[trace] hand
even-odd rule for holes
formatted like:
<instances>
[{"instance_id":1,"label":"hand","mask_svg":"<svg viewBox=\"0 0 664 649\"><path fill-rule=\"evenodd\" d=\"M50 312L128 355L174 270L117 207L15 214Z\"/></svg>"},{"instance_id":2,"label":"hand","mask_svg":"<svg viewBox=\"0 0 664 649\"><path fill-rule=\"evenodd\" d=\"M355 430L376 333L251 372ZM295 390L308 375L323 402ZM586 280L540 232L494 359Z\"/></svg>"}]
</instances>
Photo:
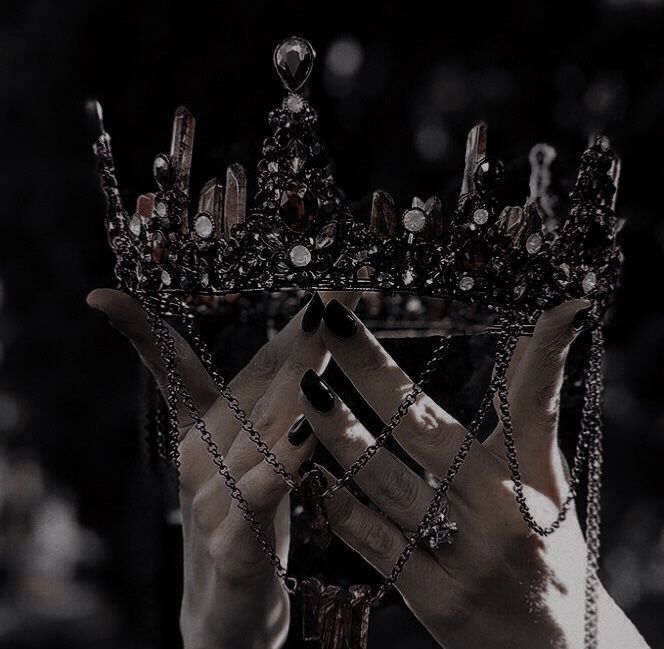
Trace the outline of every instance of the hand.
<instances>
[{"instance_id":1,"label":"hand","mask_svg":"<svg viewBox=\"0 0 664 649\"><path fill-rule=\"evenodd\" d=\"M180 407L179 418L181 473L180 497L183 525L184 568L184 589L181 613L181 629L186 649L214 649L273 648L282 644L289 629L289 601L250 528L233 502L185 409ZM295 473L302 462L310 456L316 439L294 438L298 445L287 442L287 431L301 415L297 397L299 378L307 367L323 370L330 356L316 333L325 306L317 293L308 305L272 340L260 349L249 363L230 383L233 392L264 440L291 473ZM179 371L240 489L274 545L283 565L287 564L290 516L287 488L280 478L262 458L218 393L216 386L193 351L181 337L172 331L176 339ZM119 291L95 290L88 297L88 305L105 313L114 327L128 337L165 395L167 376L143 310L137 301ZM339 297L352 307L357 303L357 296L349 293Z\"/></svg>"},{"instance_id":2,"label":"hand","mask_svg":"<svg viewBox=\"0 0 664 649\"><path fill-rule=\"evenodd\" d=\"M517 508L503 447L500 427L482 444L475 442L448 493L450 518L459 526L453 544L432 552L416 549L396 584L406 603L440 645L450 649L487 649L582 648L586 545L574 509L553 536L543 538L530 531ZM568 491L567 468L557 443L559 397L566 355L575 336L574 317L589 304L576 299L542 314L531 339L520 339L507 374L512 415L527 499L537 521L546 524L554 519ZM336 534L384 575L388 574L407 541L405 530L415 530L432 500L433 488L384 447L358 474L355 480L380 511L365 506L344 489L327 502L329 519ZM387 422L413 383L355 316L334 300L325 309L320 335L337 363L377 414ZM412 458L435 476L443 477L466 432L463 426L423 393L394 432L395 439ZM374 439L338 396L311 371L302 382L302 408L317 437L344 467L348 467ZM599 598L600 649L647 647L643 639L603 589Z\"/></svg>"}]
</instances>

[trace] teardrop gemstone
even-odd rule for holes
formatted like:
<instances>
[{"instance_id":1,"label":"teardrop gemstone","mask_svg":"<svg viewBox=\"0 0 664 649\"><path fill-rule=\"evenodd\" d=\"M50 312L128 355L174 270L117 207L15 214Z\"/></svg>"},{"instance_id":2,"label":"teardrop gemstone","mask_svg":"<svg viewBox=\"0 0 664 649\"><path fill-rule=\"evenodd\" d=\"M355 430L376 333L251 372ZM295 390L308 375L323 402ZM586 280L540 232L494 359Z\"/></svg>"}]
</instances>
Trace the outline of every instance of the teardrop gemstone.
<instances>
[{"instance_id":1,"label":"teardrop gemstone","mask_svg":"<svg viewBox=\"0 0 664 649\"><path fill-rule=\"evenodd\" d=\"M305 84L312 70L315 56L315 51L307 40L301 37L291 36L283 41L276 47L273 60L276 69L285 87L291 92L295 92Z\"/></svg>"}]
</instances>

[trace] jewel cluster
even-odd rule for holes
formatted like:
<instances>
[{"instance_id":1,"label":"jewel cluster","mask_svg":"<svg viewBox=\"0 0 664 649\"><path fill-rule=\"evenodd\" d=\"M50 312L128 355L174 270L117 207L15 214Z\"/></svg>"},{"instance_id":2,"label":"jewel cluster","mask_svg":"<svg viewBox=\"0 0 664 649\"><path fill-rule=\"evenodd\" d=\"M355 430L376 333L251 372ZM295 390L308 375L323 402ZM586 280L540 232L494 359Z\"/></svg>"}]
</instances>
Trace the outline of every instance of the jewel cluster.
<instances>
[{"instance_id":1,"label":"jewel cluster","mask_svg":"<svg viewBox=\"0 0 664 649\"><path fill-rule=\"evenodd\" d=\"M545 196L552 148L540 144L531 151L531 192L524 206L499 206L495 194L503 175L503 164L486 156L486 127L480 123L469 134L463 185L456 208L443 210L440 198L413 199L411 206L398 216L392 198L383 191L374 192L370 214L352 214L337 189L317 133L318 118L301 91L311 71L315 54L306 40L293 37L282 42L275 51L274 64L286 91L282 104L269 114L271 133L263 144L263 156L258 165L258 191L252 208L247 210L247 179L243 168L235 163L227 170L225 184L214 178L202 188L196 210L190 210L189 180L195 121L184 107L176 112L170 155L158 154L153 165L157 191L139 197L134 214L125 211L117 188L109 137L102 129L95 146L99 172L108 201L107 226L111 245L117 256L116 274L122 289L132 294L207 295L292 288L311 290L345 289L399 292L451 299L529 314L576 296L591 298L598 312L605 307L617 282L620 263L614 206L620 164L605 138L597 136L583 155L577 179L570 196L570 215L556 228L546 227Z\"/></svg>"}]
</instances>

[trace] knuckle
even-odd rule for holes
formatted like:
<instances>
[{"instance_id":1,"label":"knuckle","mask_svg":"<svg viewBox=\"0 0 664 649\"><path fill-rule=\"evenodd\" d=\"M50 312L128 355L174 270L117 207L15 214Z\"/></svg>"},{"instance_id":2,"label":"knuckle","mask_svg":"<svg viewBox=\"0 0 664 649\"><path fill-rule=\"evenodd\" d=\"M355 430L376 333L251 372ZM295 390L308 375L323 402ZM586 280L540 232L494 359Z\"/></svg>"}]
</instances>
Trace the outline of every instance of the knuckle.
<instances>
[{"instance_id":1,"label":"knuckle","mask_svg":"<svg viewBox=\"0 0 664 649\"><path fill-rule=\"evenodd\" d=\"M279 355L272 341L268 342L259 349L252 360L251 365L252 377L257 380L266 380L272 376L277 370L280 364Z\"/></svg>"},{"instance_id":2,"label":"knuckle","mask_svg":"<svg viewBox=\"0 0 664 649\"><path fill-rule=\"evenodd\" d=\"M256 403L251 413L250 418L254 425L254 428L260 433L273 430L277 424L276 408L273 405L265 403L265 400L261 398Z\"/></svg>"},{"instance_id":3,"label":"knuckle","mask_svg":"<svg viewBox=\"0 0 664 649\"><path fill-rule=\"evenodd\" d=\"M390 564L402 549L403 544L398 541L398 535L385 524L377 521L371 521L364 524L362 531L365 546L372 557L381 565Z\"/></svg>"},{"instance_id":4,"label":"knuckle","mask_svg":"<svg viewBox=\"0 0 664 649\"><path fill-rule=\"evenodd\" d=\"M382 502L387 502L403 511L407 511L417 507L423 500L423 483L405 467L394 466L382 472L382 475L375 482L378 492L378 496Z\"/></svg>"}]
</instances>

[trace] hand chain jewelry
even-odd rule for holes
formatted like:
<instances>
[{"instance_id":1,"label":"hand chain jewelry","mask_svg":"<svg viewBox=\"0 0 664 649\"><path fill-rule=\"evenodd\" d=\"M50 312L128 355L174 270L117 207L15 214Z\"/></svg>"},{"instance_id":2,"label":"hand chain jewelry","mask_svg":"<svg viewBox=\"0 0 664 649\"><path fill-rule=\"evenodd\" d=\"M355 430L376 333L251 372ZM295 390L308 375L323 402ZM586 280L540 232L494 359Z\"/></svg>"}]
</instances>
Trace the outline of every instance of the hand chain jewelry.
<instances>
[{"instance_id":1,"label":"hand chain jewelry","mask_svg":"<svg viewBox=\"0 0 664 649\"><path fill-rule=\"evenodd\" d=\"M525 499L509 410L506 373L519 336L520 326L508 323L504 328L496 353L495 371L477 414L438 488L424 517L407 543L392 569L374 596L369 601L372 606L377 606L395 583L425 531L440 510L448 490L471 449L479 426L488 412L497 392L499 399L499 413L508 452L508 459L519 507L527 523L536 533L545 536L557 529L568 512L570 505L562 508L552 530L539 526L531 515ZM593 333L593 340L583 412L584 440L579 442L573 468L579 467L584 459L578 456L588 448L590 453L587 522L587 562L584 646L588 649L595 649L597 641L597 605L599 538L599 493L601 478L601 440L600 411L602 342L601 331L597 328ZM169 387L167 400L171 414L170 420L177 428L177 407L179 394L232 496L260 543L263 550L287 592L295 594L301 586L296 579L288 575L277 554L225 464L177 369L177 353L174 339L167 326L152 310L146 309L151 327L167 369ZM176 468L180 466L176 456ZM570 490L576 491L576 484Z\"/></svg>"},{"instance_id":2,"label":"hand chain jewelry","mask_svg":"<svg viewBox=\"0 0 664 649\"><path fill-rule=\"evenodd\" d=\"M169 311L180 318L184 323L193 347L216 384L218 389L244 430L246 431L259 452L280 476L287 486L295 493L299 493L299 483L270 450L225 381L216 368L206 344L196 327L193 318L184 305L176 300L168 303L162 297L161 304L162 312ZM395 413L375 440L339 478L323 492L322 497L331 498L335 492L347 485L388 440L423 390L421 386L428 380L435 371L450 343L451 335L443 338L427 363L418 383L414 383L402 400ZM144 301L144 307L148 308Z\"/></svg>"}]
</instances>

